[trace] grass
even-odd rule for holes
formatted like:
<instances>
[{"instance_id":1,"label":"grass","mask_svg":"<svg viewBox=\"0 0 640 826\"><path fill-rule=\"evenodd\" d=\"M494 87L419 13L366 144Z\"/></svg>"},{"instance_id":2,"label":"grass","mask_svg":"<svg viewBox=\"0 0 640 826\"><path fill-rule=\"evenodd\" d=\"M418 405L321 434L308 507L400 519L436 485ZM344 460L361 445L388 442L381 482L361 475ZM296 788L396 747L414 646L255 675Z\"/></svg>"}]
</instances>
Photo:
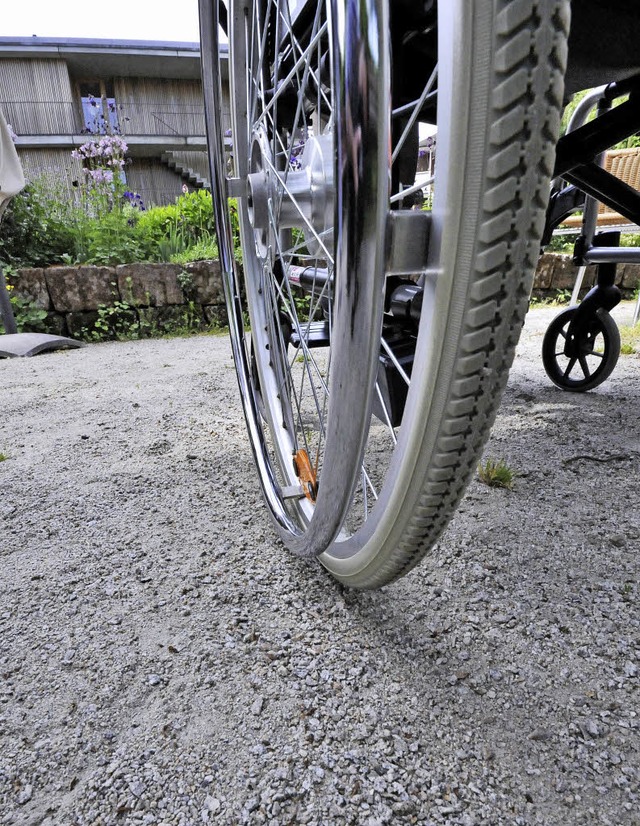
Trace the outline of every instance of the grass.
<instances>
[{"instance_id":1,"label":"grass","mask_svg":"<svg viewBox=\"0 0 640 826\"><path fill-rule=\"evenodd\" d=\"M478 467L478 476L481 482L489 486L511 490L514 482L515 474L507 465L503 460L495 461L487 458L484 463L480 463Z\"/></svg>"},{"instance_id":2,"label":"grass","mask_svg":"<svg viewBox=\"0 0 640 826\"><path fill-rule=\"evenodd\" d=\"M213 323L210 325L199 329L187 326L180 326L162 331L155 337L164 339L185 338L200 336L206 336L219 337L229 335L229 326L221 326Z\"/></svg>"},{"instance_id":3,"label":"grass","mask_svg":"<svg viewBox=\"0 0 640 826\"><path fill-rule=\"evenodd\" d=\"M619 327L621 342L621 354L626 355L631 355L640 352L640 324L633 326L624 325Z\"/></svg>"},{"instance_id":4,"label":"grass","mask_svg":"<svg viewBox=\"0 0 640 826\"><path fill-rule=\"evenodd\" d=\"M7 454L0 452L0 462L6 461L9 457Z\"/></svg>"}]
</instances>

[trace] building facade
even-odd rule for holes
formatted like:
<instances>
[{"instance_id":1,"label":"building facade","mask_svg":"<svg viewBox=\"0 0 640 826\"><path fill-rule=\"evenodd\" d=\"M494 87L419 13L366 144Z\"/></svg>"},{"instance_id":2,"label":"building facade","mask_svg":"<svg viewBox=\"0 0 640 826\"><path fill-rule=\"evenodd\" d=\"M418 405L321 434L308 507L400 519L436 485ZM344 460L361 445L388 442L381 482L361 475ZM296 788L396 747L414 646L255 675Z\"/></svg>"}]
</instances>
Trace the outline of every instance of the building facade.
<instances>
[{"instance_id":1,"label":"building facade","mask_svg":"<svg viewBox=\"0 0 640 826\"><path fill-rule=\"evenodd\" d=\"M82 174L79 162L71 157L71 152L92 137L107 134L121 134L128 146L125 172L127 189L140 195L147 205L171 203L186 184L190 189L209 186L209 176L200 72L199 44L137 41L0 37L0 108L16 135L16 144L27 180L46 179L47 183L71 194L73 184Z\"/></svg>"}]
</instances>

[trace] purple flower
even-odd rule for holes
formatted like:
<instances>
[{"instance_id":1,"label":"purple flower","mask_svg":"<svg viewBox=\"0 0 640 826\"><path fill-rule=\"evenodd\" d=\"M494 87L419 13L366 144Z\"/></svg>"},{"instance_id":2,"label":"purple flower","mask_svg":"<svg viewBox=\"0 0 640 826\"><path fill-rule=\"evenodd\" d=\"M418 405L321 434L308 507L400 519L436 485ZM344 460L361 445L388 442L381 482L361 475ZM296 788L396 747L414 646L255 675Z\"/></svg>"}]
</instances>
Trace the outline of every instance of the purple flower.
<instances>
[{"instance_id":1,"label":"purple flower","mask_svg":"<svg viewBox=\"0 0 640 826\"><path fill-rule=\"evenodd\" d=\"M123 194L122 198L132 206L142 211L146 210L144 204L142 197L137 193L126 190Z\"/></svg>"}]
</instances>

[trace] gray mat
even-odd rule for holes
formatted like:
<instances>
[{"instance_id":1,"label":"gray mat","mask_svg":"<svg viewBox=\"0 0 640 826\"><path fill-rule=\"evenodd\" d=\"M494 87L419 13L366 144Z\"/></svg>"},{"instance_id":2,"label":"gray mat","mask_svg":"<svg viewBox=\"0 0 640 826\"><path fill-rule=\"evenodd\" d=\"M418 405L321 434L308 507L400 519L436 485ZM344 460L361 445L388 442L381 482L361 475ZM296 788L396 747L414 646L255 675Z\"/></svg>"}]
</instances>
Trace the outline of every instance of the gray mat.
<instances>
[{"instance_id":1,"label":"gray mat","mask_svg":"<svg viewBox=\"0 0 640 826\"><path fill-rule=\"evenodd\" d=\"M25 356L32 356L42 352L50 351L67 348L78 348L86 346L83 342L60 336L40 333L20 333L0 335L0 358L7 358Z\"/></svg>"}]
</instances>

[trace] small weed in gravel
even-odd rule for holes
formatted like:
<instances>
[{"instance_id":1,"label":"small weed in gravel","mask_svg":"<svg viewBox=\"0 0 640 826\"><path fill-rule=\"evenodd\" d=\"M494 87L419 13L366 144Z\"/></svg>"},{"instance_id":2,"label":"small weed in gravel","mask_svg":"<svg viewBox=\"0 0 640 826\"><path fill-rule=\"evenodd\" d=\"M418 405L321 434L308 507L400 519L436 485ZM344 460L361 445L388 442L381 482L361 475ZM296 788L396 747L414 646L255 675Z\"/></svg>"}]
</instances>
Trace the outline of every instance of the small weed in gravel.
<instances>
[{"instance_id":1,"label":"small weed in gravel","mask_svg":"<svg viewBox=\"0 0 640 826\"><path fill-rule=\"evenodd\" d=\"M505 464L504 460L495 461L487 458L484 463L480 463L478 467L478 476L481 482L491 487L497 487L512 490L515 473Z\"/></svg>"}]
</instances>

